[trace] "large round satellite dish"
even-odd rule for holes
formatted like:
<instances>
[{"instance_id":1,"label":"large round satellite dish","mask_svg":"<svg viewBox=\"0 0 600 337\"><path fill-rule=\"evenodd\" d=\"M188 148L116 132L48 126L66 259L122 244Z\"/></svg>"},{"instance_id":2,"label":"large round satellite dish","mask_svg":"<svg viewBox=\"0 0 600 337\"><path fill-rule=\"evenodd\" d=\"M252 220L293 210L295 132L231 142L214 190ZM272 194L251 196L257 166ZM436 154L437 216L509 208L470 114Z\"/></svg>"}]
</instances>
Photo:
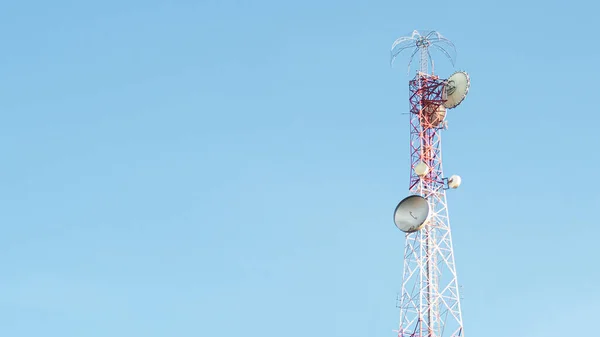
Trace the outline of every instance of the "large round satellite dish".
<instances>
[{"instance_id":1,"label":"large round satellite dish","mask_svg":"<svg viewBox=\"0 0 600 337\"><path fill-rule=\"evenodd\" d=\"M430 217L430 207L428 201L424 197L417 195L411 195L402 200L397 206L394 212L394 221L396 226L403 232L410 233L420 230Z\"/></svg>"},{"instance_id":2,"label":"large round satellite dish","mask_svg":"<svg viewBox=\"0 0 600 337\"><path fill-rule=\"evenodd\" d=\"M467 94L470 86L470 79L468 74L464 71L455 72L451 77L449 77L444 87L444 92L446 101L443 104L443 106L449 109L454 108L460 104L463 101Z\"/></svg>"}]
</instances>

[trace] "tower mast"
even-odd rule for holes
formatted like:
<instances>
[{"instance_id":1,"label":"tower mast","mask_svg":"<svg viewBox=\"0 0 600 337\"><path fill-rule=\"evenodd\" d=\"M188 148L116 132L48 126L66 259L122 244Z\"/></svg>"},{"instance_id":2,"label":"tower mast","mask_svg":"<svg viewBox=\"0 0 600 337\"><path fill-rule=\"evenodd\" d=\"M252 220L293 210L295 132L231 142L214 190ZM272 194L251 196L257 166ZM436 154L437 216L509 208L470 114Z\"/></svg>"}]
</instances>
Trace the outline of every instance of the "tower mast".
<instances>
[{"instance_id":1,"label":"tower mast","mask_svg":"<svg viewBox=\"0 0 600 337\"><path fill-rule=\"evenodd\" d=\"M467 73L458 72L446 80L428 73L428 65L431 60L429 50L432 47L441 51L453 62L451 54L455 46L437 32L420 33L414 30L412 36L400 38L394 42L392 49L392 60L405 49L415 48L410 61L419 51L420 67L414 78L409 81L410 121L410 153L411 163L409 189L409 197L400 202L395 212L394 219L397 227L405 232L405 244L402 287L399 304L400 310L400 322L398 337L448 337L463 336L463 325L446 196L446 191L449 187L456 188L460 183L460 177L456 176L446 178L443 172L442 159L441 133L445 128L446 110L456 107L466 95L470 83ZM423 208L415 203L417 197L423 200Z\"/></svg>"}]
</instances>

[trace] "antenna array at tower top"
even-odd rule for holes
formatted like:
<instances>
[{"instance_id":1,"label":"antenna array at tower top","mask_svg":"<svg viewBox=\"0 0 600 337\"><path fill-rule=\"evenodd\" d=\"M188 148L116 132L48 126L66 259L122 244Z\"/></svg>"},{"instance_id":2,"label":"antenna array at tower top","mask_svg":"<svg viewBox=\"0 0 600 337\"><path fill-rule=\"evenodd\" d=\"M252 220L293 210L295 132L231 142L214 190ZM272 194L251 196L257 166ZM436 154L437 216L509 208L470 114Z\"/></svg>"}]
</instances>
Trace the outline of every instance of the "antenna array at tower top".
<instances>
[{"instance_id":1,"label":"antenna array at tower top","mask_svg":"<svg viewBox=\"0 0 600 337\"><path fill-rule=\"evenodd\" d=\"M398 38L393 44L391 50L391 65L399 55L399 54L408 49L412 50L408 66L408 72L410 72L410 68L413 59L418 52L420 52L420 67L419 72L428 73L429 63L433 68L433 63L430 52L430 48L432 48L443 53L450 61L454 67L456 56L456 49L453 43L436 31L425 31L421 33L416 30L411 33L411 35Z\"/></svg>"}]
</instances>

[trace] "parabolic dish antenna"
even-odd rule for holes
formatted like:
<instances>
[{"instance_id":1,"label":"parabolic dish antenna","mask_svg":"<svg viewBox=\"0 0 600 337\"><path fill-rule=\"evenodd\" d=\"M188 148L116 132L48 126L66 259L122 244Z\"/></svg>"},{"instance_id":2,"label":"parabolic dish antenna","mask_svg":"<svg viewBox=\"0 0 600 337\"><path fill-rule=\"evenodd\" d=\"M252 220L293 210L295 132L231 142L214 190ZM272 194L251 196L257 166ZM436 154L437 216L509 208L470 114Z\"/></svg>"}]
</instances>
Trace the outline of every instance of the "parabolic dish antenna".
<instances>
[{"instance_id":1,"label":"parabolic dish antenna","mask_svg":"<svg viewBox=\"0 0 600 337\"><path fill-rule=\"evenodd\" d=\"M444 91L446 100L443 104L443 106L449 109L455 108L463 101L467 94L470 86L470 80L469 76L466 72L462 71L458 71L449 77L444 87Z\"/></svg>"},{"instance_id":2,"label":"parabolic dish antenna","mask_svg":"<svg viewBox=\"0 0 600 337\"><path fill-rule=\"evenodd\" d=\"M422 111L420 115L420 123L424 129L436 128L440 126L443 122L446 115L446 108L442 105L429 104Z\"/></svg>"},{"instance_id":3,"label":"parabolic dish antenna","mask_svg":"<svg viewBox=\"0 0 600 337\"><path fill-rule=\"evenodd\" d=\"M411 195L402 200L397 206L394 212L394 221L396 226L402 231L406 233L411 233L420 230L430 217L430 209L429 202L424 197L417 195Z\"/></svg>"}]
</instances>

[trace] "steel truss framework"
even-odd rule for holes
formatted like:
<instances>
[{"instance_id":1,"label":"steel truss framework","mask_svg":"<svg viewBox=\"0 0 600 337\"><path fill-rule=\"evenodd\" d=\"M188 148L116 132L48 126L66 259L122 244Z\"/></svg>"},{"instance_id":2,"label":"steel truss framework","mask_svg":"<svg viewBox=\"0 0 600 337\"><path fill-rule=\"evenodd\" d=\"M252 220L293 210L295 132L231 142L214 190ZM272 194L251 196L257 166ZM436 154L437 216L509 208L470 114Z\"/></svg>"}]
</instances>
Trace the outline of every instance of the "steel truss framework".
<instances>
[{"instance_id":1,"label":"steel truss framework","mask_svg":"<svg viewBox=\"0 0 600 337\"><path fill-rule=\"evenodd\" d=\"M434 125L428 122L433 119L428 115L444 102L443 89L445 80L420 72L409 82L411 111L410 132L411 172L409 189L412 194L417 194L427 198L431 206L432 215L429 222L420 230L406 235L404 258L402 291L399 298L400 318L399 337L452 337L463 336L463 326L459 291L456 272L446 198L447 180L443 175L442 160L441 133L444 124ZM416 175L414 168L421 161L429 166L429 171L423 178Z\"/></svg>"}]
</instances>

